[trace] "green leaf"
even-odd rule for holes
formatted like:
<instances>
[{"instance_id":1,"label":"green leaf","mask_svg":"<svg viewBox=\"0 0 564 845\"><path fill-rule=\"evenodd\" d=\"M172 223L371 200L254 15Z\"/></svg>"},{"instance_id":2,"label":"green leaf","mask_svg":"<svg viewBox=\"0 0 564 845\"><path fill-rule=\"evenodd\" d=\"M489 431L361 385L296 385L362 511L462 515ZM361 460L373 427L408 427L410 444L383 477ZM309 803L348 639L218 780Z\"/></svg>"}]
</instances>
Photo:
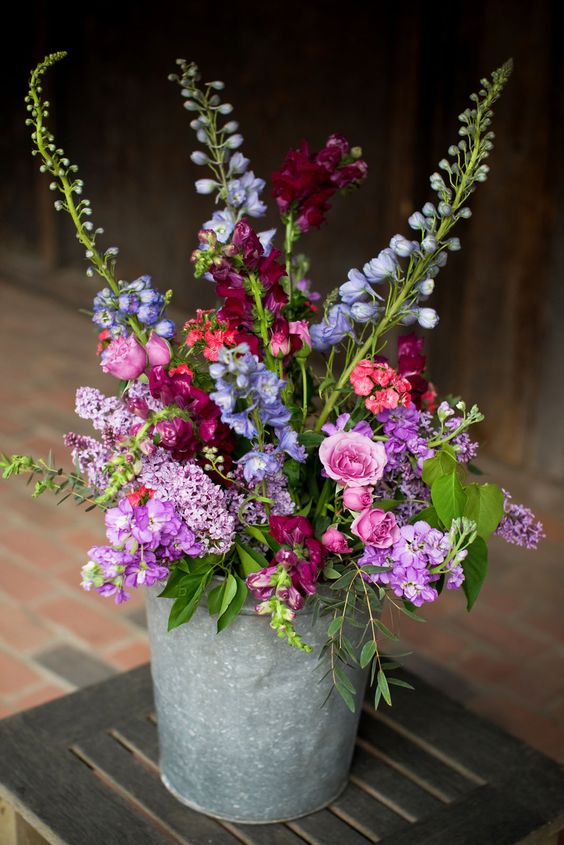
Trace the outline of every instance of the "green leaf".
<instances>
[{"instance_id":1,"label":"green leaf","mask_svg":"<svg viewBox=\"0 0 564 845\"><path fill-rule=\"evenodd\" d=\"M392 640L397 640L399 639L398 635L393 632L383 623L378 619L374 619L373 622L376 627L388 638Z\"/></svg>"},{"instance_id":2,"label":"green leaf","mask_svg":"<svg viewBox=\"0 0 564 845\"><path fill-rule=\"evenodd\" d=\"M354 685L350 679L342 669L338 665L334 667L336 681L340 683L353 694L356 694L356 690Z\"/></svg>"},{"instance_id":3,"label":"green leaf","mask_svg":"<svg viewBox=\"0 0 564 845\"><path fill-rule=\"evenodd\" d=\"M387 679L389 684L404 688L411 690L416 689L411 684L402 679L391 677Z\"/></svg>"},{"instance_id":4,"label":"green leaf","mask_svg":"<svg viewBox=\"0 0 564 845\"><path fill-rule=\"evenodd\" d=\"M454 518L463 516L466 505L466 496L464 490L456 473L452 471L450 474L440 476L432 483L431 490L431 498L436 511L443 524L448 528Z\"/></svg>"},{"instance_id":5,"label":"green leaf","mask_svg":"<svg viewBox=\"0 0 564 845\"><path fill-rule=\"evenodd\" d=\"M218 614L221 602L221 594L223 587L222 583L211 590L208 595L208 610L211 615L216 615Z\"/></svg>"},{"instance_id":6,"label":"green leaf","mask_svg":"<svg viewBox=\"0 0 564 845\"><path fill-rule=\"evenodd\" d=\"M269 566L268 562L264 556L240 540L236 540L235 545L243 573L246 576L261 569Z\"/></svg>"},{"instance_id":7,"label":"green leaf","mask_svg":"<svg viewBox=\"0 0 564 845\"><path fill-rule=\"evenodd\" d=\"M391 706L392 702L389 688L387 679L383 671L379 670L377 677L377 681L378 687L381 692L382 696L388 705Z\"/></svg>"},{"instance_id":8,"label":"green leaf","mask_svg":"<svg viewBox=\"0 0 564 845\"><path fill-rule=\"evenodd\" d=\"M444 527L441 522L434 507L430 506L415 514L410 520L410 524L421 520L426 522L433 528L441 529Z\"/></svg>"},{"instance_id":9,"label":"green leaf","mask_svg":"<svg viewBox=\"0 0 564 845\"><path fill-rule=\"evenodd\" d=\"M198 576L189 576L182 582L185 589L185 593L177 598L172 605L168 622L168 632L179 626L189 621L197 608L199 604L204 591L212 575L213 569L210 569L207 574L202 577Z\"/></svg>"},{"instance_id":10,"label":"green leaf","mask_svg":"<svg viewBox=\"0 0 564 845\"><path fill-rule=\"evenodd\" d=\"M433 482L444 475L448 475L453 472L457 472L458 463L454 457L447 451L443 449L434 456L424 461L422 468L422 479L428 486L432 486Z\"/></svg>"},{"instance_id":11,"label":"green leaf","mask_svg":"<svg viewBox=\"0 0 564 845\"><path fill-rule=\"evenodd\" d=\"M331 589L334 590L346 589L357 575L357 570L345 572L337 581L334 581L331 585Z\"/></svg>"},{"instance_id":12,"label":"green leaf","mask_svg":"<svg viewBox=\"0 0 564 845\"><path fill-rule=\"evenodd\" d=\"M307 517L311 509L313 503L313 499L309 499L307 503L297 512L297 515Z\"/></svg>"},{"instance_id":13,"label":"green leaf","mask_svg":"<svg viewBox=\"0 0 564 845\"><path fill-rule=\"evenodd\" d=\"M190 593L192 583L197 585L201 579L201 575L191 575L180 569L175 569L169 577L166 585L158 597L171 598L177 598L186 595L187 589Z\"/></svg>"},{"instance_id":14,"label":"green leaf","mask_svg":"<svg viewBox=\"0 0 564 845\"><path fill-rule=\"evenodd\" d=\"M370 662L374 656L376 651L376 643L372 640L368 640L364 645L361 651L360 658L360 664L361 668L365 668Z\"/></svg>"},{"instance_id":15,"label":"green leaf","mask_svg":"<svg viewBox=\"0 0 564 845\"><path fill-rule=\"evenodd\" d=\"M229 573L226 577L222 586L221 597L221 602L219 612L219 618L223 615L236 594L237 590L237 583L233 574Z\"/></svg>"},{"instance_id":16,"label":"green leaf","mask_svg":"<svg viewBox=\"0 0 564 845\"><path fill-rule=\"evenodd\" d=\"M236 584L236 592L225 611L220 616L218 620L217 628L218 634L229 626L239 614L248 594L248 590L244 581L237 576L234 576Z\"/></svg>"},{"instance_id":17,"label":"green leaf","mask_svg":"<svg viewBox=\"0 0 564 845\"><path fill-rule=\"evenodd\" d=\"M335 580L341 577L341 573L334 568L334 567L330 560L325 566L323 570L323 576L328 579Z\"/></svg>"},{"instance_id":18,"label":"green leaf","mask_svg":"<svg viewBox=\"0 0 564 845\"><path fill-rule=\"evenodd\" d=\"M288 459L284 462L283 469L284 473L288 479L289 485L291 489L297 487L299 483L302 472L302 465L294 459Z\"/></svg>"},{"instance_id":19,"label":"green leaf","mask_svg":"<svg viewBox=\"0 0 564 845\"><path fill-rule=\"evenodd\" d=\"M486 540L498 526L504 514L504 497L500 488L494 484L479 484L475 483L465 486L467 501L463 515L476 522L478 535Z\"/></svg>"},{"instance_id":20,"label":"green leaf","mask_svg":"<svg viewBox=\"0 0 564 845\"><path fill-rule=\"evenodd\" d=\"M372 506L380 509L386 511L388 511L398 506L404 500L390 499L375 499Z\"/></svg>"},{"instance_id":21,"label":"green leaf","mask_svg":"<svg viewBox=\"0 0 564 845\"><path fill-rule=\"evenodd\" d=\"M487 546L483 538L478 536L468 548L468 553L466 557L462 562L462 566L465 577L462 587L467 600L467 609L469 612L475 602L487 574L488 562L488 551Z\"/></svg>"},{"instance_id":22,"label":"green leaf","mask_svg":"<svg viewBox=\"0 0 564 845\"><path fill-rule=\"evenodd\" d=\"M251 537L269 548L273 551L278 551L281 547L279 543L266 531L255 525L245 524L244 528L246 533Z\"/></svg>"},{"instance_id":23,"label":"green leaf","mask_svg":"<svg viewBox=\"0 0 564 845\"><path fill-rule=\"evenodd\" d=\"M328 637L332 637L340 630L342 626L344 621L344 617L340 616L333 619L328 627L327 633Z\"/></svg>"},{"instance_id":24,"label":"green leaf","mask_svg":"<svg viewBox=\"0 0 564 845\"><path fill-rule=\"evenodd\" d=\"M352 713L355 713L355 699L353 694L344 686L336 679L335 686L336 690L343 700L348 708Z\"/></svg>"},{"instance_id":25,"label":"green leaf","mask_svg":"<svg viewBox=\"0 0 564 845\"><path fill-rule=\"evenodd\" d=\"M299 444L303 446L308 450L318 446L322 443L325 438L324 435L317 432L311 431L305 431L298 436L298 440Z\"/></svg>"}]
</instances>

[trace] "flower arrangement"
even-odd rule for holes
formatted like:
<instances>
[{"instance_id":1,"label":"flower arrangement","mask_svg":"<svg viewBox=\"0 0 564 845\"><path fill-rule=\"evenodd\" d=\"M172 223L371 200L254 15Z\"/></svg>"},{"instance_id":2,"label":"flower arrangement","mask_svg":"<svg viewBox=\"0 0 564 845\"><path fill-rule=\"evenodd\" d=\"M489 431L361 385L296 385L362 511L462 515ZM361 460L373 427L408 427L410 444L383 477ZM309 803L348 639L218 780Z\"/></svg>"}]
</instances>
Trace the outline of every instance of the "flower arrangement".
<instances>
[{"instance_id":1,"label":"flower arrangement","mask_svg":"<svg viewBox=\"0 0 564 845\"><path fill-rule=\"evenodd\" d=\"M335 688L352 709L355 693L340 666L352 662L371 669L376 698L391 703L390 686L398 682L381 656L380 637L394 635L379 619L385 602L411 617L447 589L462 589L469 610L477 598L487 570L487 539L492 533L533 549L544 534L531 512L494 484L480 483L473 463L478 447L468 430L484 418L478 409L453 396L442 399L426 376L422 337L405 328L390 349L389 332L397 327L435 328L439 315L426 304L449 253L461 249L452 227L471 214L466 202L488 172L486 160L492 148L491 109L510 77L510 61L492 74L460 117L459 139L429 181L438 199L409 216L410 235L397 235L325 298L311 289L308 260L294 249L303 234L325 223L334 197L360 187L368 172L361 150L336 133L316 153L305 143L290 152L272 178L272 194L281 216L282 250L274 245L276 230L256 231L250 221L265 215L264 180L255 176L241 150L243 141L218 81L202 84L197 66L179 60L178 83L200 147L190 158L209 173L196 182L196 192L214 197L215 210L201 228L192 258L195 276L214 286L220 305L176 326L166 313L173 293L159 293L148 276L125 282L116 275L117 248L100 249L81 178L46 126L49 104L42 96L42 76L64 53L50 55L32 72L27 100L34 149L56 195L55 208L70 214L88 261L87 275L100 275L105 286L94 298L92 319L98 330L98 353L103 371L118 381L117 397L83 386L76 395L76 413L93 424L99 438L66 434L76 470L68 475L47 461L19 455L1 457L5 477L26 472L36 478L35 497L47 490L103 511L108 543L89 550L81 585L122 603L136 587L156 585L171 602L169 630L188 622L203 601L221 632L233 623L250 594L276 633L297 649L311 650L293 624L306 602L314 604L314 618L327 618L327 647ZM351 625L361 629L358 647L349 635Z\"/></svg>"}]
</instances>

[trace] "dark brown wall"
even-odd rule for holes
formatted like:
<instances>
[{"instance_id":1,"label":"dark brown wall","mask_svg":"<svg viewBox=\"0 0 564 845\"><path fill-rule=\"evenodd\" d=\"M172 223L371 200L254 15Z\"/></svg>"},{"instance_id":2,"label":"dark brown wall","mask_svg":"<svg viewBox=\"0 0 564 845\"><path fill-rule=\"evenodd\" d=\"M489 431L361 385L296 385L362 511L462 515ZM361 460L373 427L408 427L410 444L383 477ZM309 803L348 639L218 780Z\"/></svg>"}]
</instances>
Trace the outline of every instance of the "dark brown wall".
<instances>
[{"instance_id":1,"label":"dark brown wall","mask_svg":"<svg viewBox=\"0 0 564 845\"><path fill-rule=\"evenodd\" d=\"M340 131L362 146L371 169L369 183L357 194L336 202L329 225L302 242L313 258L312 277L325 291L343 281L347 269L375 255L395 232L406 232L405 217L430 197L427 179L458 133L456 118L481 77L513 55L515 74L495 113L496 148L491 159L492 174L473 199L474 218L459 225L464 252L453 254L439 281L433 303L441 315L440 328L428 334L434 379L442 392L455 391L480 404L488 418L482 432L491 455L555 478L564 478L564 404L560 387L564 354L562 275L564 263L562 56L554 2L415 3L249 3L98 3L93 11L55 12L50 4L35 3L16 13L10 63L5 63L7 128L0 140L3 177L0 192L4 252L24 249L38 254L53 268L81 262L69 222L54 214L47 185L34 174L21 104L29 68L46 52L66 48L70 55L52 74L53 119L60 142L81 167L98 224L106 227L107 243L121 246L121 276L150 272L160 288L174 287L177 303L187 309L212 302L208 287L192 279L188 259L199 223L210 216L209 198L195 196L191 183L201 174L188 157L195 144L176 87L166 80L178 55L197 60L206 76L224 79L246 139L244 148L258 174L268 177L289 146L307 137L315 147L332 131ZM85 280L85 300L95 288Z\"/></svg>"}]
</instances>

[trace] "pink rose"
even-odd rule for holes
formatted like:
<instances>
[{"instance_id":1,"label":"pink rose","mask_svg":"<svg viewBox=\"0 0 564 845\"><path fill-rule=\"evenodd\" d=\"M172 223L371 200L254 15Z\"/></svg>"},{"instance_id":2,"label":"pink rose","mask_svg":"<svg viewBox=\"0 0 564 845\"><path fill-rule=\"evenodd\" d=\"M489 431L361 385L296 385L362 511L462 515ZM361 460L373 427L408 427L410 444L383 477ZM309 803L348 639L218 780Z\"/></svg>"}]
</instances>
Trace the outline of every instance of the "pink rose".
<instances>
[{"instance_id":1,"label":"pink rose","mask_svg":"<svg viewBox=\"0 0 564 845\"><path fill-rule=\"evenodd\" d=\"M388 548L398 541L401 535L394 514L377 508L363 510L355 519L351 525L351 531L367 544L380 548Z\"/></svg>"},{"instance_id":2,"label":"pink rose","mask_svg":"<svg viewBox=\"0 0 564 845\"><path fill-rule=\"evenodd\" d=\"M150 335L146 346L146 350L150 366L166 366L170 363L171 357L171 348L168 342L153 331Z\"/></svg>"},{"instance_id":3,"label":"pink rose","mask_svg":"<svg viewBox=\"0 0 564 845\"><path fill-rule=\"evenodd\" d=\"M344 490L343 499L344 506L353 511L361 511L369 508L373 500L372 492L370 488L366 487L348 487Z\"/></svg>"},{"instance_id":4,"label":"pink rose","mask_svg":"<svg viewBox=\"0 0 564 845\"><path fill-rule=\"evenodd\" d=\"M101 363L103 371L123 380L129 380L137 378L145 370L147 363L147 355L145 350L133 334L126 337L121 336L112 341L107 348Z\"/></svg>"},{"instance_id":5,"label":"pink rose","mask_svg":"<svg viewBox=\"0 0 564 845\"><path fill-rule=\"evenodd\" d=\"M312 342L309 330L309 326L306 320L289 321L289 328L290 334L301 340L301 346L312 347Z\"/></svg>"},{"instance_id":6,"label":"pink rose","mask_svg":"<svg viewBox=\"0 0 564 845\"><path fill-rule=\"evenodd\" d=\"M325 548L332 552L340 554L351 552L352 548L350 547L346 536L334 526L330 526L322 536L321 541Z\"/></svg>"},{"instance_id":7,"label":"pink rose","mask_svg":"<svg viewBox=\"0 0 564 845\"><path fill-rule=\"evenodd\" d=\"M372 485L381 479L387 460L386 452L384 446L381 442L374 442L368 437L357 432L338 431L325 439L319 449L319 456L328 477L336 481L343 486L349 486L358 487Z\"/></svg>"}]
</instances>

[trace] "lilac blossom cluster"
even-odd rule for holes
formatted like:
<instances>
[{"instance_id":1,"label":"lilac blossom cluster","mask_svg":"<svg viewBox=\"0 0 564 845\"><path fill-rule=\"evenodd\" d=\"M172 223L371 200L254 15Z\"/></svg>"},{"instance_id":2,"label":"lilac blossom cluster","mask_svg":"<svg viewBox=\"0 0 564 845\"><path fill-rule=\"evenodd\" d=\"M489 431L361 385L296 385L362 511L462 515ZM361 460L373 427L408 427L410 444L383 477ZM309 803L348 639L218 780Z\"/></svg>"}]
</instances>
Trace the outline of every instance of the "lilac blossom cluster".
<instances>
[{"instance_id":1,"label":"lilac blossom cluster","mask_svg":"<svg viewBox=\"0 0 564 845\"><path fill-rule=\"evenodd\" d=\"M233 348L220 347L217 362L210 365L209 371L217 390L209 395L221 410L221 419L237 434L255 443L255 447L245 454L241 461L244 468L244 477L248 483L263 480L266 476L276 474L279 469L277 453L281 451L300 462L305 460L305 450L298 443L296 431L289 426L291 414L282 401L281 394L286 382L281 379L253 354L245 342ZM257 447L256 441L259 435L255 417L259 418L261 425L273 427L278 443L277 449L269 451ZM240 400L245 400L243 410L236 410Z\"/></svg>"},{"instance_id":2,"label":"lilac blossom cluster","mask_svg":"<svg viewBox=\"0 0 564 845\"><path fill-rule=\"evenodd\" d=\"M542 523L536 520L532 511L523 505L512 503L512 496L502 487L504 496L504 508L505 514L495 532L496 535L502 538L507 542L533 550L537 548L539 543L545 536Z\"/></svg>"},{"instance_id":3,"label":"lilac blossom cluster","mask_svg":"<svg viewBox=\"0 0 564 845\"><path fill-rule=\"evenodd\" d=\"M255 525L268 523L268 518L265 503L250 497L254 494L265 495L270 501L269 508L270 514L283 516L290 515L294 512L295 506L288 489L288 479L282 470L283 456L278 452L278 470L266 477L264 489L262 482L258 482L253 486L248 487L248 492L240 488L245 486L243 465L237 466L231 476L234 483L226 492L226 500L230 511L238 516L237 529L238 533L244 532L245 524Z\"/></svg>"},{"instance_id":4,"label":"lilac blossom cluster","mask_svg":"<svg viewBox=\"0 0 564 845\"><path fill-rule=\"evenodd\" d=\"M160 336L166 338L171 338L175 332L175 327L173 322L165 317L164 313L166 305L165 297L151 286L151 276L144 275L131 282L119 281L119 294L107 287L100 291L94 299L92 321L102 329L109 331L111 337L115 338L128 334L128 325L130 318L134 316L143 326L150 327Z\"/></svg>"},{"instance_id":5,"label":"lilac blossom cluster","mask_svg":"<svg viewBox=\"0 0 564 845\"><path fill-rule=\"evenodd\" d=\"M190 526L202 548L202 553L211 553L224 554L232 547L235 536L236 522L236 514L230 508L226 489L213 482L209 476L199 465L192 461L181 463L174 459L168 451L157 446L153 454L143 457L143 464L138 480L142 484L154 490L156 495L172 502L178 514Z\"/></svg>"},{"instance_id":6,"label":"lilac blossom cluster","mask_svg":"<svg viewBox=\"0 0 564 845\"><path fill-rule=\"evenodd\" d=\"M112 452L103 443L91 437L70 432L65 435L63 439L64 445L71 450L71 455L73 463L80 473L84 474L91 489L97 493L103 492L107 481L106 469Z\"/></svg>"},{"instance_id":7,"label":"lilac blossom cluster","mask_svg":"<svg viewBox=\"0 0 564 845\"><path fill-rule=\"evenodd\" d=\"M153 497L144 504L132 504L128 497L123 497L117 506L108 510L105 517L106 533L110 545L95 546L89 550L89 561L82 569L82 587L88 591L93 586L98 593L105 596L113 596L118 604L130 598L125 588L149 587L168 578L170 564L184 556L196 557L201 554L201 546L196 540L194 533L181 518L170 501L166 501Z\"/></svg>"},{"instance_id":8,"label":"lilac blossom cluster","mask_svg":"<svg viewBox=\"0 0 564 845\"><path fill-rule=\"evenodd\" d=\"M365 579L375 584L388 587L398 596L418 607L425 603L434 601L439 595L434 583L438 581L442 574L446 574L446 586L450 589L458 589L464 580L464 575L461 563L467 553L465 550L449 557L452 547L452 542L449 535L431 527L427 522L421 520L411 524L405 525L399 528L400 538L388 548L383 548L367 545L358 561L359 566L375 566L385 568L385 571L364 574Z\"/></svg>"}]
</instances>

